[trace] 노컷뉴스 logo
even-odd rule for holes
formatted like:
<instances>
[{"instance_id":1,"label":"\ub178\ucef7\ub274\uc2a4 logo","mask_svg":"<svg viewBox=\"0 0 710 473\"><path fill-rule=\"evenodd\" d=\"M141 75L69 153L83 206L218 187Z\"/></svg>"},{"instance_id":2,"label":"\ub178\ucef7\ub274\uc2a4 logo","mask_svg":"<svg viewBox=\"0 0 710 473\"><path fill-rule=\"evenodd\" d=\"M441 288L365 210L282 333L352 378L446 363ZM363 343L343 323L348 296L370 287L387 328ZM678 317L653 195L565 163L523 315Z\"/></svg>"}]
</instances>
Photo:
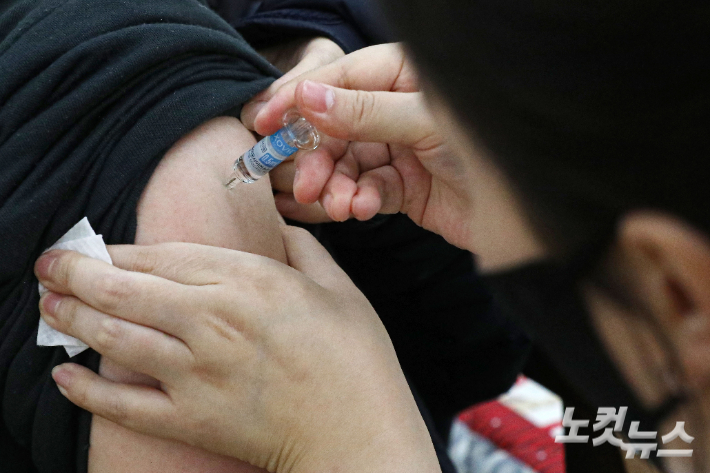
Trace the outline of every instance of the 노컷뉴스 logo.
<instances>
[{"instance_id":1,"label":"\ub178\ucef7\ub274\uc2a4 logo","mask_svg":"<svg viewBox=\"0 0 710 473\"><path fill-rule=\"evenodd\" d=\"M602 431L600 435L592 439L593 446L598 446L607 442L626 451L625 459L630 459L635 457L638 452L641 459L649 459L651 451L657 451L657 457L691 457L693 449L672 449L658 448L657 431L639 431L639 421L631 422L628 434L629 442L625 442L614 436L612 432L620 432L623 427L628 407L624 406L617 409L610 407L600 407L597 413L596 422L593 426L593 432ZM579 435L579 429L588 427L590 420L581 419L573 420L574 407L566 407L561 426L569 428L569 433L565 435L559 435L555 437L555 443L588 443L590 435ZM689 444L695 439L685 432L685 422L676 422L674 429L661 437L663 445L679 438L684 442ZM613 427L609 426L613 420Z\"/></svg>"}]
</instances>

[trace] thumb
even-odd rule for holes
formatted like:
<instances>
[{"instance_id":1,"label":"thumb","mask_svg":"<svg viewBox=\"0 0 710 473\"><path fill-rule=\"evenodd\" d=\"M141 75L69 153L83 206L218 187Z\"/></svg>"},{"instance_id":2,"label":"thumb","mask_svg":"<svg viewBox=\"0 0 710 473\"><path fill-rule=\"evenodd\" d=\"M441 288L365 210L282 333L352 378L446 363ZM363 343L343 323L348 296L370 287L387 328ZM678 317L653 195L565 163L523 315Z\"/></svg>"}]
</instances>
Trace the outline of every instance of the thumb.
<instances>
[{"instance_id":1,"label":"thumb","mask_svg":"<svg viewBox=\"0 0 710 473\"><path fill-rule=\"evenodd\" d=\"M337 265L328 252L309 232L301 228L290 226L281 226L282 235L287 255L288 265L307 276L322 287L330 289L342 290L344 284L353 284L341 268Z\"/></svg>"},{"instance_id":2,"label":"thumb","mask_svg":"<svg viewBox=\"0 0 710 473\"><path fill-rule=\"evenodd\" d=\"M303 116L308 120L321 132L332 137L352 141L390 143L413 147L436 135L434 124L420 92L386 92L343 89L307 80L298 85L295 92L296 105Z\"/></svg>"}]
</instances>

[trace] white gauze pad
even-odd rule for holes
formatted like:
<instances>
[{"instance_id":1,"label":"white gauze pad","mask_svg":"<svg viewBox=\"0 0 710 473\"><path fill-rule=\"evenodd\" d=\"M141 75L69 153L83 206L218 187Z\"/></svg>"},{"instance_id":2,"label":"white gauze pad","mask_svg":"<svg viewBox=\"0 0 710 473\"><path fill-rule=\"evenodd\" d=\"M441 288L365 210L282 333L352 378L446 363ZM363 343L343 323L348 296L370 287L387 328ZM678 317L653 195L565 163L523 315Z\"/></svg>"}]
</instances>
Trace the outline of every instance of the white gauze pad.
<instances>
[{"instance_id":1,"label":"white gauze pad","mask_svg":"<svg viewBox=\"0 0 710 473\"><path fill-rule=\"evenodd\" d=\"M75 251L87 256L112 264L111 259L101 235L96 235L86 216L53 245L44 252L55 249ZM37 341L37 346L63 346L71 358L89 348L86 344L75 338L57 331L49 326L40 317ZM42 295L49 291L40 283L38 292Z\"/></svg>"}]
</instances>

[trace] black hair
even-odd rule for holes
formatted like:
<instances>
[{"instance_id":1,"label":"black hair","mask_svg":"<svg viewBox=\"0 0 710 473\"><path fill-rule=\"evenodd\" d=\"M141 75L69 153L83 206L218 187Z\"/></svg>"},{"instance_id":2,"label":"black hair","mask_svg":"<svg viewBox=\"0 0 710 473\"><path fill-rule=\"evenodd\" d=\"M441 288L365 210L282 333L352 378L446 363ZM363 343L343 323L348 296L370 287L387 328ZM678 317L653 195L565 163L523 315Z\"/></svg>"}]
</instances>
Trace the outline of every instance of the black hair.
<instances>
[{"instance_id":1,"label":"black hair","mask_svg":"<svg viewBox=\"0 0 710 473\"><path fill-rule=\"evenodd\" d=\"M552 255L566 260L598 242L612 239L619 217L634 209L651 209L669 212L710 235L709 187L706 161L710 158L710 5L707 1L621 0L538 0L527 2L512 0L383 0L385 8L407 43L426 79L452 108L465 129L471 130L476 145L507 175L533 227ZM680 368L674 349L664 343L674 366ZM696 471L703 471L704 455L695 455ZM668 340L656 322L648 319L662 341Z\"/></svg>"},{"instance_id":2,"label":"black hair","mask_svg":"<svg viewBox=\"0 0 710 473\"><path fill-rule=\"evenodd\" d=\"M653 208L674 214L710 233L710 211L706 210L708 194L706 162L710 156L710 3L697 1L621 0L615 2L572 0L522 2L510 0L386 0L385 5L428 80L446 100L467 129L471 129L492 160L505 172L518 194L537 233L557 256L569 254L600 233L612 232L619 216L635 208Z\"/></svg>"}]
</instances>

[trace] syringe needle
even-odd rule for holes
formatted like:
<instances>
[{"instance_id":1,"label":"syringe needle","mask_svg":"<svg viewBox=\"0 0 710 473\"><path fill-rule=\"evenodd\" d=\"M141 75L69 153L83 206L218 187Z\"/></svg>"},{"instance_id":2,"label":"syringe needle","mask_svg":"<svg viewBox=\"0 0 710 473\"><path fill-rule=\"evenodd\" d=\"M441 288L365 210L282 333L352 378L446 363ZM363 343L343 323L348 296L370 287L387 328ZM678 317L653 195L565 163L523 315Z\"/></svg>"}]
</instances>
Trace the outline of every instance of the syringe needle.
<instances>
[{"instance_id":1,"label":"syringe needle","mask_svg":"<svg viewBox=\"0 0 710 473\"><path fill-rule=\"evenodd\" d=\"M238 182L238 176L237 178L236 174L232 174L229 179L227 183L225 185L226 188L231 189L235 187L236 183L237 180Z\"/></svg>"}]
</instances>

